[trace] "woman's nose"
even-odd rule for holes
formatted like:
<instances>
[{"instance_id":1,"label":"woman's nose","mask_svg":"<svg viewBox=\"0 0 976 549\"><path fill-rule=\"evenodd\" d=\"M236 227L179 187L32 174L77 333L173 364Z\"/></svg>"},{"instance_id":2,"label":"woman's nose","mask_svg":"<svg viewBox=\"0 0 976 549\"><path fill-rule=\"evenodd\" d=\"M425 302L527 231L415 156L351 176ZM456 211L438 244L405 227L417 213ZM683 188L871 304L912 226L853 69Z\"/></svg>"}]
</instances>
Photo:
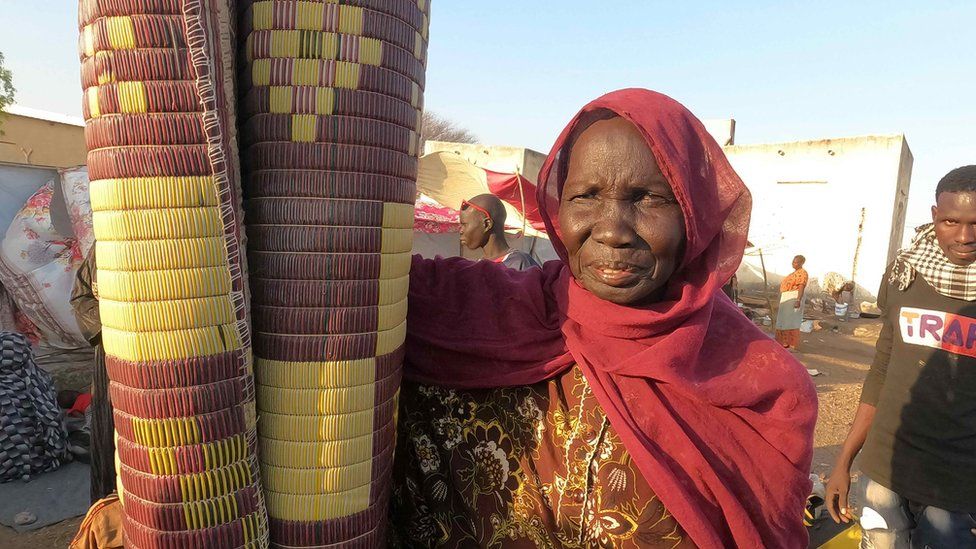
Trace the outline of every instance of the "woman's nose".
<instances>
[{"instance_id":1,"label":"woman's nose","mask_svg":"<svg viewBox=\"0 0 976 549\"><path fill-rule=\"evenodd\" d=\"M609 247L618 248L627 248L633 246L637 238L633 225L633 217L628 204L620 200L604 200L600 209L595 213L598 217L592 232L593 238L598 242Z\"/></svg>"}]
</instances>

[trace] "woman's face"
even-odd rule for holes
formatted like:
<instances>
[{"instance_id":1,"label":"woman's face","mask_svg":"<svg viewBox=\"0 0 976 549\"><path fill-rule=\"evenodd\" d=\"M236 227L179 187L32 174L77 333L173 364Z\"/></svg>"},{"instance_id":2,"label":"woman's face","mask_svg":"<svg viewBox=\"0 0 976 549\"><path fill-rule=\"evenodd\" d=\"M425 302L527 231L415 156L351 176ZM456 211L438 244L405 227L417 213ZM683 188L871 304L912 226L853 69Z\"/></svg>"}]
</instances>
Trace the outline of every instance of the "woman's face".
<instances>
[{"instance_id":1,"label":"woman's face","mask_svg":"<svg viewBox=\"0 0 976 549\"><path fill-rule=\"evenodd\" d=\"M571 149L567 176L560 200L559 222L572 273L582 286L602 299L622 305L639 305L659 300L668 280L680 263L685 237L684 218L670 185L660 170L652 153L636 128L621 117L595 122L580 134Z\"/></svg>"}]
</instances>

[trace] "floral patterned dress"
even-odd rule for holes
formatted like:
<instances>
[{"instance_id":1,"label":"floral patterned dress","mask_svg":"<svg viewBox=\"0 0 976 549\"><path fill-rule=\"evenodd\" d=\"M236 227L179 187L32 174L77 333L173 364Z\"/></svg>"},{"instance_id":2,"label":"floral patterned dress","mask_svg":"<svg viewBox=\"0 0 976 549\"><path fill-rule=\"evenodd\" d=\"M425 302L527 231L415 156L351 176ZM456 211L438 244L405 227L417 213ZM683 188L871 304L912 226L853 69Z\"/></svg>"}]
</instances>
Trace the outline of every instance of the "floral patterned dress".
<instances>
[{"instance_id":1,"label":"floral patterned dress","mask_svg":"<svg viewBox=\"0 0 976 549\"><path fill-rule=\"evenodd\" d=\"M520 547L565 548L690 547L694 546L645 481L601 409L581 371L575 367L555 379L525 387L464 391L405 383L402 387L391 513L391 547Z\"/></svg>"}]
</instances>

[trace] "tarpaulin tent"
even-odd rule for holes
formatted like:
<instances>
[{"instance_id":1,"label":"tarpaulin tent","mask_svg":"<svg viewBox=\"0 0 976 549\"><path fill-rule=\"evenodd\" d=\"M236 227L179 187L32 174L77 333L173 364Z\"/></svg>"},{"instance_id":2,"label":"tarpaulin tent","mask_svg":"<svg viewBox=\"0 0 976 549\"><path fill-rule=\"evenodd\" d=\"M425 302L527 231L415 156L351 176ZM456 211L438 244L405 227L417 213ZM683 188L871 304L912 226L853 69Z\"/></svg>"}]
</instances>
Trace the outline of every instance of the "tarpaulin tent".
<instances>
[{"instance_id":1,"label":"tarpaulin tent","mask_svg":"<svg viewBox=\"0 0 976 549\"><path fill-rule=\"evenodd\" d=\"M436 152L421 157L418 167L418 175L414 246L414 251L427 257L463 255L474 258L475 254L461 248L457 235L457 212L463 200L482 194L491 193L502 199L506 207L506 230L509 234L509 243L514 247L530 253L543 262L557 257L545 233L535 198L536 189L535 184L520 174L495 172L481 168L450 152Z\"/></svg>"},{"instance_id":2,"label":"tarpaulin tent","mask_svg":"<svg viewBox=\"0 0 976 549\"><path fill-rule=\"evenodd\" d=\"M456 210L460 208L461 202L480 194L491 193L504 200L508 216L505 227L518 227L528 236L544 236L544 229L535 199L536 185L520 174L505 174L484 169L474 165L456 154L442 151L423 156L419 161L417 190L440 204Z\"/></svg>"}]
</instances>

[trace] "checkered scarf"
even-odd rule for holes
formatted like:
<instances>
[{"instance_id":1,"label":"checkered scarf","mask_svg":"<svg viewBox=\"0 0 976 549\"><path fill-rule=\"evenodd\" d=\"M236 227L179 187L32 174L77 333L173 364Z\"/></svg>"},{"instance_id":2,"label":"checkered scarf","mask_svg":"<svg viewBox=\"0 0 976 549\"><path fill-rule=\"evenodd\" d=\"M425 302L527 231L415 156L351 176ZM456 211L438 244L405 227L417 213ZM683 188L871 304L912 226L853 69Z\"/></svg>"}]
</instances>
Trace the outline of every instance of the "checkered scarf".
<instances>
[{"instance_id":1,"label":"checkered scarf","mask_svg":"<svg viewBox=\"0 0 976 549\"><path fill-rule=\"evenodd\" d=\"M933 224L927 224L918 228L912 245L899 253L893 265L889 281L902 291L909 287L917 273L939 293L948 297L968 301L976 301L976 263L966 266L958 266L951 263L937 243Z\"/></svg>"}]
</instances>

